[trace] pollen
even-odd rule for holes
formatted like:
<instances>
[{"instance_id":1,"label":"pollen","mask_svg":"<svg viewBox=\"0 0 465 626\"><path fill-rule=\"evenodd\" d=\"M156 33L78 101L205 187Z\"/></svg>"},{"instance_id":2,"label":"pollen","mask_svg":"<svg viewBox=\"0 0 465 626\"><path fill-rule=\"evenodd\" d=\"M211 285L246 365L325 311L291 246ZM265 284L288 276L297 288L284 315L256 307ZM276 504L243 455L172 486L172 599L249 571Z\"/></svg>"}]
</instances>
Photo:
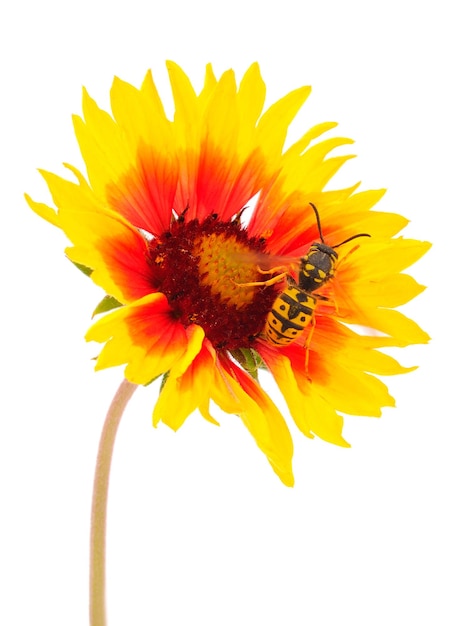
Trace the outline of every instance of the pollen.
<instances>
[{"instance_id":1,"label":"pollen","mask_svg":"<svg viewBox=\"0 0 465 626\"><path fill-rule=\"evenodd\" d=\"M171 306L173 317L184 325L197 324L203 328L207 337L217 349L233 350L251 346L263 330L267 315L276 297L276 288L265 285L251 286L245 283L258 282L261 278L257 264L258 253L263 256L265 241L256 237L250 237L238 220L222 221L213 214L200 223L197 219L186 221L183 216L173 222L170 229L149 243L148 262L154 289L165 294Z\"/></svg>"}]
</instances>

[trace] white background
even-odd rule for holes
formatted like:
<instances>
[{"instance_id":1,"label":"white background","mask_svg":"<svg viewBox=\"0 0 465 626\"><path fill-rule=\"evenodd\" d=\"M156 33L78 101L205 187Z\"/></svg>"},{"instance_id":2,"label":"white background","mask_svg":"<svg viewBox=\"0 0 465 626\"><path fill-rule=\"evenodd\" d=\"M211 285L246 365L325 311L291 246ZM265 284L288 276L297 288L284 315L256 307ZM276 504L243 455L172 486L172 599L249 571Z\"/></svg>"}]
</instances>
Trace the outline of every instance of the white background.
<instances>
[{"instance_id":1,"label":"white background","mask_svg":"<svg viewBox=\"0 0 465 626\"><path fill-rule=\"evenodd\" d=\"M362 179L364 189L389 187L379 209L404 213L412 222L403 234L434 242L434 248L411 272L430 288L405 310L433 336L430 345L397 352L403 365L420 364L417 372L388 381L399 408L386 410L381 420L347 417L344 435L354 446L348 451L294 433L296 487L290 490L282 485L237 418L220 414L221 428L211 426L194 414L176 435L163 425L153 430L150 417L157 389L138 389L124 417L115 450L109 518L109 626L277 624L296 626L464 624L464 501L463 296L464 121L462 28L458 2L268 1L184 2L18 1L1 8L1 206L2 363L0 455L1 473L0 624L13 625L79 626L87 623L87 592L89 515L94 463L103 417L123 374L118 370L94 373L91 359L98 350L82 340L101 292L63 258L64 236L29 211L21 195L26 191L42 202L49 198L35 167L61 172L62 160L81 166L69 114L80 112L81 84L105 107L113 74L139 85L150 66L166 100L169 94L164 59L177 60L200 88L206 62L212 61L217 74L232 66L239 75L257 59L268 87L268 104L296 86L311 83L314 91L293 129L294 137L315 123L336 119L341 134L355 138L358 158L348 163L334 183L339 187Z\"/></svg>"}]
</instances>

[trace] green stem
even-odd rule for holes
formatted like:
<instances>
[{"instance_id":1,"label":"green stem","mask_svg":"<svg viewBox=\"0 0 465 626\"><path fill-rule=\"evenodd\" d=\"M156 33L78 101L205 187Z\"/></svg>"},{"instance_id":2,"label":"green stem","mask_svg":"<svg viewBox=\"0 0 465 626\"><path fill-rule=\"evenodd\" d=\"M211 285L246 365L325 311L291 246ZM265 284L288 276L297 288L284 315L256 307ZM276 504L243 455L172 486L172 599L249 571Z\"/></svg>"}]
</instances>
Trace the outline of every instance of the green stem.
<instances>
[{"instance_id":1,"label":"green stem","mask_svg":"<svg viewBox=\"0 0 465 626\"><path fill-rule=\"evenodd\" d=\"M106 524L109 477L112 457L117 430L126 406L137 386L124 379L117 391L108 411L103 428L97 457L94 480L91 520L90 555L90 626L106 626L105 585Z\"/></svg>"}]
</instances>

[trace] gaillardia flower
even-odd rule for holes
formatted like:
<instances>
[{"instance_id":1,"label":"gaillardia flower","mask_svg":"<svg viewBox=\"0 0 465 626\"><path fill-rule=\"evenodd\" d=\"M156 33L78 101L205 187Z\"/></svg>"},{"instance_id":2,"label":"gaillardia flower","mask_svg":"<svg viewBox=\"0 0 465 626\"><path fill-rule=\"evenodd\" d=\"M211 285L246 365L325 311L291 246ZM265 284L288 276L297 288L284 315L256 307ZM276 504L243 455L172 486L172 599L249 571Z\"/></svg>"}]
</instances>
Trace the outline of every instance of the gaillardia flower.
<instances>
[{"instance_id":1,"label":"gaillardia flower","mask_svg":"<svg viewBox=\"0 0 465 626\"><path fill-rule=\"evenodd\" d=\"M239 415L283 483L292 486L292 440L285 420L260 385L257 372L265 367L275 378L298 428L308 437L316 436L340 446L349 446L342 435L343 414L380 416L381 408L395 403L378 377L409 371L378 349L427 342L429 338L415 323L393 308L406 303L424 289L402 271L426 252L430 244L396 236L408 221L399 215L371 210L385 191L357 191L358 184L342 190L324 190L332 177L352 155L327 157L331 151L352 141L338 137L317 141L334 123L318 124L292 145L285 147L288 127L311 90L307 87L294 90L264 111L265 89L257 63L251 66L237 87L233 71L227 71L218 80L208 65L203 88L198 95L181 69L171 62L167 65L176 109L172 121L166 114L149 72L140 90L116 78L111 89L111 115L99 108L84 90L82 118L74 117L75 132L87 170L87 177L68 164L75 181L42 171L57 210L26 197L33 210L63 231L72 244L66 251L71 261L85 269L107 295L95 311L103 316L89 329L86 338L104 344L96 363L96 369L125 364L125 378L143 386L164 374L160 395L153 412L154 426L161 420L176 430L196 408L210 422L217 423L210 411L211 400L224 412Z\"/></svg>"}]
</instances>

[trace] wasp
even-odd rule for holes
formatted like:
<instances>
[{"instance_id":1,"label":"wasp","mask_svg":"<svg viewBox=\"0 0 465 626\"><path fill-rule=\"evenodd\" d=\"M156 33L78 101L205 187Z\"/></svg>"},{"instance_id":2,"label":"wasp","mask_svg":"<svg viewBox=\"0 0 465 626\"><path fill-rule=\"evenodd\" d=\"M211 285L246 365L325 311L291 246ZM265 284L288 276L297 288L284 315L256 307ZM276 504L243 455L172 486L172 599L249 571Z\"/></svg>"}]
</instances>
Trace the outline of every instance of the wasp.
<instances>
[{"instance_id":1,"label":"wasp","mask_svg":"<svg viewBox=\"0 0 465 626\"><path fill-rule=\"evenodd\" d=\"M306 370L308 365L308 348L313 332L315 313L318 300L326 300L326 297L315 292L333 278L338 255L335 249L356 238L371 236L365 233L356 234L331 247L325 243L322 231L319 213L315 205L310 203L315 214L320 240L313 242L306 254L300 259L297 280L290 275L289 271L283 272L266 281L247 284L267 286L274 284L286 279L287 283L285 289L278 294L267 316L263 333L265 339L271 344L278 347L289 345L302 335L310 324L313 328L308 334L305 342L306 354ZM271 273L279 268L265 271L260 270L264 273Z\"/></svg>"}]
</instances>

